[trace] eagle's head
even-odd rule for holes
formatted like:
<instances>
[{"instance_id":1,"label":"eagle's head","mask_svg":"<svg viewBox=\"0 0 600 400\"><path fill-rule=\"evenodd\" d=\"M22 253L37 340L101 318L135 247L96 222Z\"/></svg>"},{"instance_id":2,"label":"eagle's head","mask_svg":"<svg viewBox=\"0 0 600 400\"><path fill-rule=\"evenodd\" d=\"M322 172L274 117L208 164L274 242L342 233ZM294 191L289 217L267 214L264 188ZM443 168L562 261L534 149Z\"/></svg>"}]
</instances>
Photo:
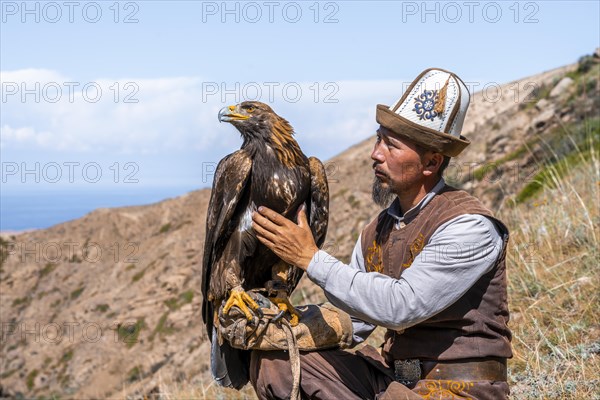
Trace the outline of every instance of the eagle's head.
<instances>
[{"instance_id":1,"label":"eagle's head","mask_svg":"<svg viewBox=\"0 0 600 400\"><path fill-rule=\"evenodd\" d=\"M220 122L228 122L235 126L245 139L258 139L267 140L271 139L274 131L281 135L290 136L294 133L290 124L283 118L277 115L268 105L261 102L253 101L244 101L242 103L222 108L219 112L218 117Z\"/></svg>"}]
</instances>

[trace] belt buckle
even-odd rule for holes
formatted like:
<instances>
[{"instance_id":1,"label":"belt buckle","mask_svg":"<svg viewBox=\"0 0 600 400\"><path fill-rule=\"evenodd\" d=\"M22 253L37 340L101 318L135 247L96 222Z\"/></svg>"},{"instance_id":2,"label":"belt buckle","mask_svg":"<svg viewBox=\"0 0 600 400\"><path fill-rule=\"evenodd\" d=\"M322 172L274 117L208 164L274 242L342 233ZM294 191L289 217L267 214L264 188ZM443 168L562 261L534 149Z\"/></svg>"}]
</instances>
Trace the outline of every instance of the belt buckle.
<instances>
[{"instance_id":1,"label":"belt buckle","mask_svg":"<svg viewBox=\"0 0 600 400\"><path fill-rule=\"evenodd\" d=\"M400 383L406 386L414 386L421 378L422 373L420 359L407 359L405 360L394 360L394 372L395 380Z\"/></svg>"}]
</instances>

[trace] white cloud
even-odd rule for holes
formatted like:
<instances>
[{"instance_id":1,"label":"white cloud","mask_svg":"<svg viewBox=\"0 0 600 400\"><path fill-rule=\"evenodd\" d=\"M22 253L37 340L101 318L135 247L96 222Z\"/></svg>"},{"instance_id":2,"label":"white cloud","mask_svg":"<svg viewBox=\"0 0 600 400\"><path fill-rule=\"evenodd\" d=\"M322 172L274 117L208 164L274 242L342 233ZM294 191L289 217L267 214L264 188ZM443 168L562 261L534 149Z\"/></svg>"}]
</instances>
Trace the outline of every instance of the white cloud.
<instances>
[{"instance_id":1,"label":"white cloud","mask_svg":"<svg viewBox=\"0 0 600 400\"><path fill-rule=\"evenodd\" d=\"M55 71L40 69L26 69L15 71L1 71L0 76L3 92L3 106L1 143L3 150L26 145L32 151L85 153L109 152L123 154L161 154L167 157L182 152L196 152L206 161L219 156L215 148L233 151L241 144L239 134L230 126L217 122L217 111L223 106L244 100L244 96L263 95L258 100L269 102L276 111L291 122L298 134L297 138L308 153L328 158L372 134L375 126L374 113L376 103L393 104L400 96L407 81L349 81L331 82L327 87L325 82L231 83L208 82L199 77L183 77L148 79L125 78L115 79L100 78L89 82L76 81Z\"/></svg>"},{"instance_id":2,"label":"white cloud","mask_svg":"<svg viewBox=\"0 0 600 400\"><path fill-rule=\"evenodd\" d=\"M16 83L25 82L27 83L60 81L65 78L59 73L53 70L43 69L30 68L11 71L0 71L0 80L3 82L18 82Z\"/></svg>"},{"instance_id":3,"label":"white cloud","mask_svg":"<svg viewBox=\"0 0 600 400\"><path fill-rule=\"evenodd\" d=\"M46 147L53 136L48 131L37 131L33 128L29 126L27 127L14 128L5 124L0 127L0 136L2 139L1 143L4 148L5 143L32 144L41 147Z\"/></svg>"}]
</instances>

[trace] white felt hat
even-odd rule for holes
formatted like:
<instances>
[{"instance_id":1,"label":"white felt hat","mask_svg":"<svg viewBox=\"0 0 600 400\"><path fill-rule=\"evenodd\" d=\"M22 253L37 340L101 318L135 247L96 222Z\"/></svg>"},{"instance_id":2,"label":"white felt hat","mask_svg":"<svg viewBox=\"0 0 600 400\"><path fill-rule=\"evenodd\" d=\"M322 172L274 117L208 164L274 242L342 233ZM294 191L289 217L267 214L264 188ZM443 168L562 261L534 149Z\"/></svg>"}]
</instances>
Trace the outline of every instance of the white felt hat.
<instances>
[{"instance_id":1,"label":"white felt hat","mask_svg":"<svg viewBox=\"0 0 600 400\"><path fill-rule=\"evenodd\" d=\"M436 151L448 156L456 156L470 144L469 140L460 135L470 100L470 94L464 82L452 72L436 68L431 68L422 72L413 82L394 106L377 105L376 119L378 123L398 135L431 150Z\"/></svg>"}]
</instances>

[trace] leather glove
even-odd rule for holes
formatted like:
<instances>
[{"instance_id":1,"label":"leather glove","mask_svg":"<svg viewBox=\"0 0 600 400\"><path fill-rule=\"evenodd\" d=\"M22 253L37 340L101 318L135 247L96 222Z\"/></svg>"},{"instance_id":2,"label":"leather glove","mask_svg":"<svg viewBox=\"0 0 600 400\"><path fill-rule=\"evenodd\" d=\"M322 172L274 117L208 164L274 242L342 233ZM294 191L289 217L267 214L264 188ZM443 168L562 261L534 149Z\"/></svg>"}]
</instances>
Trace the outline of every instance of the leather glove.
<instances>
[{"instance_id":1,"label":"leather glove","mask_svg":"<svg viewBox=\"0 0 600 400\"><path fill-rule=\"evenodd\" d=\"M291 329L297 346L300 351L307 351L331 348L348 348L352 343L352 323L349 315L333 306L329 303L296 307L301 316L297 326L291 327L288 321L282 317L276 318L280 313L280 309L267 298L258 293L251 291L247 293L260 305L263 314L249 321L237 307L231 308L228 314L224 315L222 311L223 305L219 308L219 326L218 330L221 337L229 342L232 347L247 350L288 350L288 336Z\"/></svg>"}]
</instances>

